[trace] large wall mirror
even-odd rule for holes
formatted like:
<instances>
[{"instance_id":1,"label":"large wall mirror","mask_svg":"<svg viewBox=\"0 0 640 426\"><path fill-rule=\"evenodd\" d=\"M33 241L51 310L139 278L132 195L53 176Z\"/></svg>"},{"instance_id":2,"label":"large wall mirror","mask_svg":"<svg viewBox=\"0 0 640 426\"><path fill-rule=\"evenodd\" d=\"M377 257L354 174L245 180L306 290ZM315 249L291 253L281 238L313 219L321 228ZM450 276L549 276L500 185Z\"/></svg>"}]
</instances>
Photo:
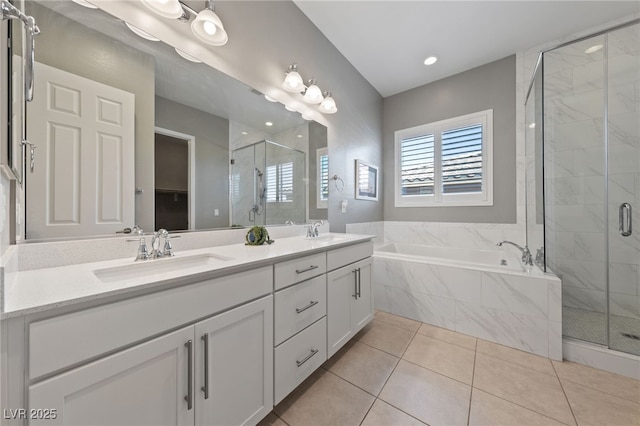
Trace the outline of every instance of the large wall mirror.
<instances>
[{"instance_id":1,"label":"large wall mirror","mask_svg":"<svg viewBox=\"0 0 640 426\"><path fill-rule=\"evenodd\" d=\"M33 171L27 166L24 177L25 239L68 238L109 235L137 225L148 231L164 228L173 231L306 222L327 217L328 175L327 129L318 123L304 120L299 113L287 111L282 104L270 102L259 92L162 42L148 40L136 34L121 21L98 9L87 8L70 1L24 1L24 12L35 17L41 32L36 41L35 100L26 104L27 137L37 145ZM19 65L21 49L13 50L13 61Z\"/></svg>"}]
</instances>

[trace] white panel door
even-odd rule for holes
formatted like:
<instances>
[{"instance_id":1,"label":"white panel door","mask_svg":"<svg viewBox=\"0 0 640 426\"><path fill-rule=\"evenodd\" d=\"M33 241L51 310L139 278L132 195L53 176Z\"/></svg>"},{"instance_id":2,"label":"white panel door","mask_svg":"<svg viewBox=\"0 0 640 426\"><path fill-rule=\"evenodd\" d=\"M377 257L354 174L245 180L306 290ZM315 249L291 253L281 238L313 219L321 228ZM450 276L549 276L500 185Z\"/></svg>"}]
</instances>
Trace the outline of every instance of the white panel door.
<instances>
[{"instance_id":1,"label":"white panel door","mask_svg":"<svg viewBox=\"0 0 640 426\"><path fill-rule=\"evenodd\" d=\"M186 399L188 382L189 350L184 344L193 339L194 327L187 327L59 375L29 387L29 408L55 410L55 420L30 420L28 424L88 426L92 425L125 426L148 425L193 425L195 408L188 409Z\"/></svg>"},{"instance_id":2,"label":"white panel door","mask_svg":"<svg viewBox=\"0 0 640 426\"><path fill-rule=\"evenodd\" d=\"M37 146L35 169L26 173L27 211L27 238L41 238L109 234L134 225L134 113L135 95L40 63L35 63L35 83L39 93L27 107L27 137Z\"/></svg>"},{"instance_id":3,"label":"white panel door","mask_svg":"<svg viewBox=\"0 0 640 426\"><path fill-rule=\"evenodd\" d=\"M196 400L196 425L208 426L221 425L255 425L273 409L273 296L268 296L196 324Z\"/></svg>"}]
</instances>

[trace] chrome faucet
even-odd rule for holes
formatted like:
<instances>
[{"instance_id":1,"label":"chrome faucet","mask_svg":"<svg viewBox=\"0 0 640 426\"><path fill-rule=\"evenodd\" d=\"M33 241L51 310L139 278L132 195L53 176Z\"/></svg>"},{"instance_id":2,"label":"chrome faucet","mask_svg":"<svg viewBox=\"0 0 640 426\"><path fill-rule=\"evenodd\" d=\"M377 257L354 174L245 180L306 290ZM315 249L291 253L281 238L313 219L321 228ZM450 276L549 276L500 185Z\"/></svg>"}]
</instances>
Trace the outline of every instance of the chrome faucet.
<instances>
[{"instance_id":1,"label":"chrome faucet","mask_svg":"<svg viewBox=\"0 0 640 426\"><path fill-rule=\"evenodd\" d=\"M505 240L503 241L499 242L498 241L497 246L501 246L506 243L514 246L520 250L522 254L522 258L521 259L524 265L529 266L533 266L532 255L529 249L526 245L523 247L517 244L510 241Z\"/></svg>"},{"instance_id":2,"label":"chrome faucet","mask_svg":"<svg viewBox=\"0 0 640 426\"><path fill-rule=\"evenodd\" d=\"M168 230L160 229L153 234L150 249L146 242L142 229L136 226L134 234L139 238L125 240L128 242L139 242L138 252L135 261L144 260L148 260L174 256L173 249L170 239L179 238L179 235L169 236ZM161 244L161 239L164 239L164 245Z\"/></svg>"},{"instance_id":3,"label":"chrome faucet","mask_svg":"<svg viewBox=\"0 0 640 426\"><path fill-rule=\"evenodd\" d=\"M319 234L318 227L324 224L323 220L319 220L319 221L312 222L314 223L309 225L308 224L306 237L309 238L313 238L318 237Z\"/></svg>"}]
</instances>

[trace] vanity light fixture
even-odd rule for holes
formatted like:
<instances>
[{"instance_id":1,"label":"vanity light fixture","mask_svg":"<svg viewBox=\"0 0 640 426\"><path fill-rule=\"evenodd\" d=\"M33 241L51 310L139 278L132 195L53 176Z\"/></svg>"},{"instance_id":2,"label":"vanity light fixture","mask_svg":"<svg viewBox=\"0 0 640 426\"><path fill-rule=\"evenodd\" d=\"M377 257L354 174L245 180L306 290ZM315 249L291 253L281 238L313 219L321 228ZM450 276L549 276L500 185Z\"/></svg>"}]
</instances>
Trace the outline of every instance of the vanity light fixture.
<instances>
[{"instance_id":1,"label":"vanity light fixture","mask_svg":"<svg viewBox=\"0 0 640 426\"><path fill-rule=\"evenodd\" d=\"M97 9L97 7L85 0L71 0L75 3L82 6L92 9Z\"/></svg>"},{"instance_id":2,"label":"vanity light fixture","mask_svg":"<svg viewBox=\"0 0 640 426\"><path fill-rule=\"evenodd\" d=\"M303 114L301 114L301 117L305 120L309 121L313 120L313 118L307 115Z\"/></svg>"},{"instance_id":3,"label":"vanity light fixture","mask_svg":"<svg viewBox=\"0 0 640 426\"><path fill-rule=\"evenodd\" d=\"M228 36L218 15L214 11L213 1L207 0L207 8L199 12L194 20L191 24L192 32L203 42L215 46L221 46L227 43L228 39Z\"/></svg>"},{"instance_id":4,"label":"vanity light fixture","mask_svg":"<svg viewBox=\"0 0 640 426\"><path fill-rule=\"evenodd\" d=\"M159 41L159 39L146 32L135 26L125 21L125 25L134 33L139 36L147 40L154 41Z\"/></svg>"},{"instance_id":5,"label":"vanity light fixture","mask_svg":"<svg viewBox=\"0 0 640 426\"><path fill-rule=\"evenodd\" d=\"M313 104L319 104L323 101L323 97L321 89L317 86L316 82L317 81L313 78L308 81L309 85L306 89L303 94L304 95L303 100L308 103Z\"/></svg>"},{"instance_id":6,"label":"vanity light fixture","mask_svg":"<svg viewBox=\"0 0 640 426\"><path fill-rule=\"evenodd\" d=\"M324 95L324 98L320 105L320 110L325 113L330 114L337 112L337 107L334 99L333 99L330 91L325 91L323 95Z\"/></svg>"},{"instance_id":7,"label":"vanity light fixture","mask_svg":"<svg viewBox=\"0 0 640 426\"><path fill-rule=\"evenodd\" d=\"M289 66L284 80L282 84L283 89L289 92L300 92L304 91L305 87L303 80L301 76L297 71L297 64L294 62Z\"/></svg>"},{"instance_id":8,"label":"vanity light fixture","mask_svg":"<svg viewBox=\"0 0 640 426\"><path fill-rule=\"evenodd\" d=\"M329 115L337 112L337 107L335 101L332 96L330 91L323 92L318 85L315 78L308 79L308 85L305 85L302 77L298 71L297 63L293 62L288 68L285 74L285 77L281 85L284 90L294 93L297 92L303 95L304 102L315 105L319 105L318 110ZM295 112L295 109L285 104L285 108L290 111ZM303 114L303 118L307 120L311 120L308 115Z\"/></svg>"},{"instance_id":9,"label":"vanity light fixture","mask_svg":"<svg viewBox=\"0 0 640 426\"><path fill-rule=\"evenodd\" d=\"M285 109L291 112L297 112L296 109L287 105L285 105Z\"/></svg>"},{"instance_id":10,"label":"vanity light fixture","mask_svg":"<svg viewBox=\"0 0 640 426\"><path fill-rule=\"evenodd\" d=\"M178 0L142 0L142 3L148 8L157 14L166 18L173 19L177 19L181 17L184 13L182 6Z\"/></svg>"},{"instance_id":11,"label":"vanity light fixture","mask_svg":"<svg viewBox=\"0 0 640 426\"><path fill-rule=\"evenodd\" d=\"M278 100L266 94L264 96L267 101L275 103L276 102L278 102Z\"/></svg>"},{"instance_id":12,"label":"vanity light fixture","mask_svg":"<svg viewBox=\"0 0 640 426\"><path fill-rule=\"evenodd\" d=\"M187 60L196 63L200 63L203 62L193 56L188 54L185 52L177 48L175 48L176 52L182 57Z\"/></svg>"}]
</instances>

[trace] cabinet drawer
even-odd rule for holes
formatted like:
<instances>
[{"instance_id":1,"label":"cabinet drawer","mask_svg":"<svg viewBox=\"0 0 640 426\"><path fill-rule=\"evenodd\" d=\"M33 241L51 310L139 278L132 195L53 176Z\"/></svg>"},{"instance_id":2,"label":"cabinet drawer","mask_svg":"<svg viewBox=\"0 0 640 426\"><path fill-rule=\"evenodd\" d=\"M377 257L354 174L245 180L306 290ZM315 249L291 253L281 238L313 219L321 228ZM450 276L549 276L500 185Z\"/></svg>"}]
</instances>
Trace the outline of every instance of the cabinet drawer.
<instances>
[{"instance_id":1,"label":"cabinet drawer","mask_svg":"<svg viewBox=\"0 0 640 426\"><path fill-rule=\"evenodd\" d=\"M330 271L355 262L373 255L373 241L368 241L366 242L328 251L327 254L327 270Z\"/></svg>"},{"instance_id":2,"label":"cabinet drawer","mask_svg":"<svg viewBox=\"0 0 640 426\"><path fill-rule=\"evenodd\" d=\"M326 253L321 253L313 255L307 256L275 264L275 290L281 289L297 282L300 282L322 274L326 272Z\"/></svg>"},{"instance_id":3,"label":"cabinet drawer","mask_svg":"<svg viewBox=\"0 0 640 426\"><path fill-rule=\"evenodd\" d=\"M275 294L275 327L274 334L276 346L293 335L315 322L326 314L326 275L320 276L280 291Z\"/></svg>"},{"instance_id":4,"label":"cabinet drawer","mask_svg":"<svg viewBox=\"0 0 640 426\"><path fill-rule=\"evenodd\" d=\"M278 403L326 361L326 316L275 349L275 381L274 406Z\"/></svg>"},{"instance_id":5,"label":"cabinet drawer","mask_svg":"<svg viewBox=\"0 0 640 426\"><path fill-rule=\"evenodd\" d=\"M261 268L196 283L125 300L32 323L29 326L29 378L34 379L45 374L70 366L174 328L228 309L232 307L271 293L273 284L271 265Z\"/></svg>"}]
</instances>

